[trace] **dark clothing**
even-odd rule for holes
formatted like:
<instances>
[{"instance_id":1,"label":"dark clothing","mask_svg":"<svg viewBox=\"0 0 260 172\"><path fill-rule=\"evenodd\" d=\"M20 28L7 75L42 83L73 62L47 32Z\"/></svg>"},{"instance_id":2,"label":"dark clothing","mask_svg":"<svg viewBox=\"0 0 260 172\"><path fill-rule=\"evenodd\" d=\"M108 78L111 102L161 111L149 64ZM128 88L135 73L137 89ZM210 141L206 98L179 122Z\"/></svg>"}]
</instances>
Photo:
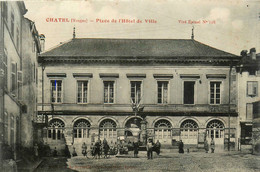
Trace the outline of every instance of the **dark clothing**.
<instances>
[{"instance_id":1,"label":"dark clothing","mask_svg":"<svg viewBox=\"0 0 260 172\"><path fill-rule=\"evenodd\" d=\"M184 146L183 142L180 142L179 145L179 153L184 153L184 148L183 150Z\"/></svg>"},{"instance_id":2,"label":"dark clothing","mask_svg":"<svg viewBox=\"0 0 260 172\"><path fill-rule=\"evenodd\" d=\"M104 143L103 147L104 151L104 154L106 158L110 147L109 146L107 143L108 142Z\"/></svg>"},{"instance_id":3,"label":"dark clothing","mask_svg":"<svg viewBox=\"0 0 260 172\"><path fill-rule=\"evenodd\" d=\"M153 159L153 150L154 146L153 148L153 143L149 142L148 144L147 142L147 159Z\"/></svg>"},{"instance_id":4,"label":"dark clothing","mask_svg":"<svg viewBox=\"0 0 260 172\"><path fill-rule=\"evenodd\" d=\"M155 151L157 154L158 156L160 154L160 150L161 146L160 142L156 142L155 147Z\"/></svg>"},{"instance_id":5,"label":"dark clothing","mask_svg":"<svg viewBox=\"0 0 260 172\"><path fill-rule=\"evenodd\" d=\"M95 153L94 153L96 157L98 155L99 158L101 154L100 150L101 152L101 142L96 142L95 145Z\"/></svg>"},{"instance_id":6,"label":"dark clothing","mask_svg":"<svg viewBox=\"0 0 260 172\"><path fill-rule=\"evenodd\" d=\"M88 145L84 144L82 146L82 152L83 156L86 156L87 152L87 146Z\"/></svg>"},{"instance_id":7,"label":"dark clothing","mask_svg":"<svg viewBox=\"0 0 260 172\"><path fill-rule=\"evenodd\" d=\"M136 142L133 143L134 151L134 157L138 157L137 156L139 152L139 144Z\"/></svg>"}]
</instances>

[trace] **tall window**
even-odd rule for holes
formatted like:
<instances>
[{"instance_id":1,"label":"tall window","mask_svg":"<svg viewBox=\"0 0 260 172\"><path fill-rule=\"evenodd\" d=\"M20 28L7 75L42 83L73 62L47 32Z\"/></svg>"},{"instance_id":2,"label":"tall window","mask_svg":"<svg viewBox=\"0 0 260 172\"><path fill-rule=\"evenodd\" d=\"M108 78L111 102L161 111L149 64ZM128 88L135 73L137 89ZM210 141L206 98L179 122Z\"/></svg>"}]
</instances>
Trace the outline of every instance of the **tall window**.
<instances>
[{"instance_id":1,"label":"tall window","mask_svg":"<svg viewBox=\"0 0 260 172\"><path fill-rule=\"evenodd\" d=\"M18 73L18 99L21 100L22 98L22 85L23 87L22 78L22 71L18 71L17 75Z\"/></svg>"},{"instance_id":2,"label":"tall window","mask_svg":"<svg viewBox=\"0 0 260 172\"><path fill-rule=\"evenodd\" d=\"M87 103L87 99L88 85L88 81L79 81L77 82L78 84L78 91L77 102L80 103Z\"/></svg>"},{"instance_id":3,"label":"tall window","mask_svg":"<svg viewBox=\"0 0 260 172\"><path fill-rule=\"evenodd\" d=\"M104 103L114 103L114 81L104 81Z\"/></svg>"},{"instance_id":4,"label":"tall window","mask_svg":"<svg viewBox=\"0 0 260 172\"><path fill-rule=\"evenodd\" d=\"M184 139L196 139L197 137L198 128L198 124L195 121L191 120L185 120L181 125L181 138Z\"/></svg>"},{"instance_id":5,"label":"tall window","mask_svg":"<svg viewBox=\"0 0 260 172\"><path fill-rule=\"evenodd\" d=\"M20 46L20 35L19 28L17 26L17 30L16 43L17 49L19 52Z\"/></svg>"},{"instance_id":6,"label":"tall window","mask_svg":"<svg viewBox=\"0 0 260 172\"><path fill-rule=\"evenodd\" d=\"M166 139L171 139L171 127L172 127L171 123L167 120L162 119L162 120L157 121L154 126L155 128L155 139L165 140Z\"/></svg>"},{"instance_id":7,"label":"tall window","mask_svg":"<svg viewBox=\"0 0 260 172\"><path fill-rule=\"evenodd\" d=\"M90 121L88 121L84 119L81 119L77 120L74 124L74 138L89 138L90 134L89 132L90 130L90 126L91 126L89 122Z\"/></svg>"},{"instance_id":8,"label":"tall window","mask_svg":"<svg viewBox=\"0 0 260 172\"><path fill-rule=\"evenodd\" d=\"M11 34L14 39L14 15L12 10L11 15Z\"/></svg>"},{"instance_id":9,"label":"tall window","mask_svg":"<svg viewBox=\"0 0 260 172\"><path fill-rule=\"evenodd\" d=\"M131 81L131 98L134 104L135 103L139 103L141 99L141 81Z\"/></svg>"},{"instance_id":10,"label":"tall window","mask_svg":"<svg viewBox=\"0 0 260 172\"><path fill-rule=\"evenodd\" d=\"M223 138L224 136L224 125L221 121L217 120L214 120L210 121L207 125L207 133L209 138Z\"/></svg>"},{"instance_id":11,"label":"tall window","mask_svg":"<svg viewBox=\"0 0 260 172\"><path fill-rule=\"evenodd\" d=\"M63 130L65 126L64 122L59 119L54 119L49 122L48 131L48 138L50 138L54 140L60 140L64 138Z\"/></svg>"},{"instance_id":12,"label":"tall window","mask_svg":"<svg viewBox=\"0 0 260 172\"><path fill-rule=\"evenodd\" d=\"M5 139L4 140L6 144L8 141L8 137L9 139L8 134L8 116L7 112L4 112L4 137Z\"/></svg>"},{"instance_id":13,"label":"tall window","mask_svg":"<svg viewBox=\"0 0 260 172\"><path fill-rule=\"evenodd\" d=\"M258 95L258 82L256 81L248 81L247 84L247 95L253 97Z\"/></svg>"},{"instance_id":14,"label":"tall window","mask_svg":"<svg viewBox=\"0 0 260 172\"><path fill-rule=\"evenodd\" d=\"M8 77L6 76L8 76L7 73L8 75L7 64L7 53L5 48L4 51L2 62L1 65L2 63L2 67L4 78L4 86L7 90Z\"/></svg>"},{"instance_id":15,"label":"tall window","mask_svg":"<svg viewBox=\"0 0 260 172\"><path fill-rule=\"evenodd\" d=\"M12 67L11 78L12 83L11 84L11 91L13 95L16 95L17 87L17 75L16 77L17 73L17 63L12 63Z\"/></svg>"},{"instance_id":16,"label":"tall window","mask_svg":"<svg viewBox=\"0 0 260 172\"><path fill-rule=\"evenodd\" d=\"M195 82L193 81L184 81L184 104L194 104L194 90Z\"/></svg>"},{"instance_id":17,"label":"tall window","mask_svg":"<svg viewBox=\"0 0 260 172\"><path fill-rule=\"evenodd\" d=\"M7 3L9 2L2 2L3 4L3 16L6 21L7 21L8 17L8 8Z\"/></svg>"},{"instance_id":18,"label":"tall window","mask_svg":"<svg viewBox=\"0 0 260 172\"><path fill-rule=\"evenodd\" d=\"M221 82L210 82L210 104L220 104L220 86Z\"/></svg>"},{"instance_id":19,"label":"tall window","mask_svg":"<svg viewBox=\"0 0 260 172\"><path fill-rule=\"evenodd\" d=\"M60 80L52 80L51 83L51 101L54 103L60 103L62 99L62 81Z\"/></svg>"},{"instance_id":20,"label":"tall window","mask_svg":"<svg viewBox=\"0 0 260 172\"><path fill-rule=\"evenodd\" d=\"M10 131L11 145L14 146L15 140L14 125L14 121L15 123L13 114L10 114Z\"/></svg>"},{"instance_id":21,"label":"tall window","mask_svg":"<svg viewBox=\"0 0 260 172\"><path fill-rule=\"evenodd\" d=\"M246 106L246 120L252 120L253 116L253 104L251 103L247 103Z\"/></svg>"},{"instance_id":22,"label":"tall window","mask_svg":"<svg viewBox=\"0 0 260 172\"><path fill-rule=\"evenodd\" d=\"M117 137L116 130L116 124L113 120L109 119L104 119L106 120L103 120L100 124L99 128L100 136L101 139L108 138L109 140L113 139L114 141Z\"/></svg>"},{"instance_id":23,"label":"tall window","mask_svg":"<svg viewBox=\"0 0 260 172\"><path fill-rule=\"evenodd\" d=\"M168 103L168 81L158 81L158 103L160 103L164 104Z\"/></svg>"}]
</instances>

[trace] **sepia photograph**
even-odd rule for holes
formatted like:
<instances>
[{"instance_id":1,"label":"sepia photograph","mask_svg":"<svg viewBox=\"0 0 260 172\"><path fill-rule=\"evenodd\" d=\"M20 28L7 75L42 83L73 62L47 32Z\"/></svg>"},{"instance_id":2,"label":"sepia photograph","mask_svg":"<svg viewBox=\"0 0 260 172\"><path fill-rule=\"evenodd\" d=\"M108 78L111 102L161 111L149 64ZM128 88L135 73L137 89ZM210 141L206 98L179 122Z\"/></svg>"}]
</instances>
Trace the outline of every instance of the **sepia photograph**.
<instances>
[{"instance_id":1,"label":"sepia photograph","mask_svg":"<svg viewBox=\"0 0 260 172\"><path fill-rule=\"evenodd\" d=\"M44 0L4 1L0 0L0 171L9 172L126 172L150 171L155 172L173 171L200 172L237 172L260 171L260 0L74 0Z\"/></svg>"}]
</instances>

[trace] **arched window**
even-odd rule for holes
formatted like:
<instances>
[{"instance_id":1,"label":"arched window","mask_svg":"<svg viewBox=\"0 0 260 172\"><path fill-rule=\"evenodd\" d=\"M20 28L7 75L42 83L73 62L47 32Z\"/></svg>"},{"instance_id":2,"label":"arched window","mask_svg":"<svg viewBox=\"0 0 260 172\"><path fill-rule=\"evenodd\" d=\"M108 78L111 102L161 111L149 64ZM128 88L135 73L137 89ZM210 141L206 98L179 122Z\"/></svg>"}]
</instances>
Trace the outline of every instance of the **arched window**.
<instances>
[{"instance_id":1,"label":"arched window","mask_svg":"<svg viewBox=\"0 0 260 172\"><path fill-rule=\"evenodd\" d=\"M187 120L183 121L180 128L181 132L181 139L197 139L198 131L198 125L195 121L191 120Z\"/></svg>"},{"instance_id":2,"label":"arched window","mask_svg":"<svg viewBox=\"0 0 260 172\"><path fill-rule=\"evenodd\" d=\"M63 130L65 126L64 122L62 120L58 119L53 119L49 122L48 131L48 138L50 138L54 140L60 140L64 138Z\"/></svg>"},{"instance_id":3,"label":"arched window","mask_svg":"<svg viewBox=\"0 0 260 172\"><path fill-rule=\"evenodd\" d=\"M102 139L106 138L111 139L115 139L117 138L116 129L116 124L113 120L109 119L107 119L103 120L100 124L99 128L100 138Z\"/></svg>"},{"instance_id":4,"label":"arched window","mask_svg":"<svg viewBox=\"0 0 260 172\"><path fill-rule=\"evenodd\" d=\"M89 138L89 133L91 124L90 123L90 122L84 119L80 119L78 120L74 123L73 129L74 137L75 138Z\"/></svg>"},{"instance_id":5,"label":"arched window","mask_svg":"<svg viewBox=\"0 0 260 172\"><path fill-rule=\"evenodd\" d=\"M159 140L170 139L171 137L171 130L172 126L170 122L167 120L162 119L162 120L157 121L154 126L155 128L155 139L161 139Z\"/></svg>"},{"instance_id":6,"label":"arched window","mask_svg":"<svg viewBox=\"0 0 260 172\"><path fill-rule=\"evenodd\" d=\"M209 138L224 138L224 129L225 127L223 123L219 120L214 120L210 121L207 125L207 133Z\"/></svg>"}]
</instances>

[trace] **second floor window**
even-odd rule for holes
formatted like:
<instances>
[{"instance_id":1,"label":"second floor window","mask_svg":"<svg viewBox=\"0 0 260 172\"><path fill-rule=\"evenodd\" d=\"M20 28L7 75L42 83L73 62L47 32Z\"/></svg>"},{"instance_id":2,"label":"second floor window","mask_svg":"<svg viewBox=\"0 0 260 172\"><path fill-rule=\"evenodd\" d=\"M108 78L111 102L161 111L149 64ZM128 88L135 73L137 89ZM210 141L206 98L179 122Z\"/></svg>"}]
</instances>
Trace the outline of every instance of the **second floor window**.
<instances>
[{"instance_id":1,"label":"second floor window","mask_svg":"<svg viewBox=\"0 0 260 172\"><path fill-rule=\"evenodd\" d=\"M220 104L220 86L221 82L210 82L210 104Z\"/></svg>"},{"instance_id":2,"label":"second floor window","mask_svg":"<svg viewBox=\"0 0 260 172\"><path fill-rule=\"evenodd\" d=\"M163 104L168 103L168 82L166 81L158 81L158 103L162 103Z\"/></svg>"},{"instance_id":3,"label":"second floor window","mask_svg":"<svg viewBox=\"0 0 260 172\"><path fill-rule=\"evenodd\" d=\"M185 81L184 84L184 104L194 104L194 90L195 82L193 81Z\"/></svg>"},{"instance_id":4,"label":"second floor window","mask_svg":"<svg viewBox=\"0 0 260 172\"><path fill-rule=\"evenodd\" d=\"M131 99L133 103L139 103L141 99L141 81L131 81Z\"/></svg>"},{"instance_id":5,"label":"second floor window","mask_svg":"<svg viewBox=\"0 0 260 172\"><path fill-rule=\"evenodd\" d=\"M78 91L77 102L80 103L87 103L87 99L88 85L88 81L78 81Z\"/></svg>"},{"instance_id":6,"label":"second floor window","mask_svg":"<svg viewBox=\"0 0 260 172\"><path fill-rule=\"evenodd\" d=\"M252 97L257 96L258 92L258 82L256 81L248 81L247 84L247 95Z\"/></svg>"},{"instance_id":7,"label":"second floor window","mask_svg":"<svg viewBox=\"0 0 260 172\"><path fill-rule=\"evenodd\" d=\"M104 81L104 103L114 103L114 81Z\"/></svg>"},{"instance_id":8,"label":"second floor window","mask_svg":"<svg viewBox=\"0 0 260 172\"><path fill-rule=\"evenodd\" d=\"M62 81L60 80L52 80L51 83L51 101L54 103L61 103L62 97Z\"/></svg>"}]
</instances>

